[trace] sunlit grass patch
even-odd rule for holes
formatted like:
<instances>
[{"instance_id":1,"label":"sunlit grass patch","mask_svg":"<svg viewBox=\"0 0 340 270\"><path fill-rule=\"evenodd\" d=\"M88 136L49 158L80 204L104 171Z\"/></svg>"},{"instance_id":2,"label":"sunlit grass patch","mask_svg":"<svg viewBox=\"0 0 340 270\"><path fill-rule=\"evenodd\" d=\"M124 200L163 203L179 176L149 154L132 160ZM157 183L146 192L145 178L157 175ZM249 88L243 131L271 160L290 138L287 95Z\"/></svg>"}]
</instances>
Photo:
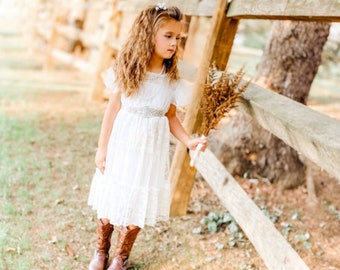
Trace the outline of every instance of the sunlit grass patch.
<instances>
[{"instance_id":1,"label":"sunlit grass patch","mask_svg":"<svg viewBox=\"0 0 340 270\"><path fill-rule=\"evenodd\" d=\"M34 169L35 165L35 154L33 141L37 141L41 139L43 135L38 126L38 117L35 115L29 115L16 117L2 113L0 114L1 132L1 144L0 157L1 161L0 168L0 219L6 222L1 225L0 250L2 259L2 269L32 269L31 260L26 258L26 252L28 257L30 256L31 242L29 231L31 225L27 219L32 210L32 205L31 201L32 195L32 188L37 184L34 178L29 177L30 171Z\"/></svg>"},{"instance_id":2,"label":"sunlit grass patch","mask_svg":"<svg viewBox=\"0 0 340 270\"><path fill-rule=\"evenodd\" d=\"M43 269L47 268L62 269L80 269L79 265L89 260L89 253L81 242L85 240L80 235L89 230L88 216L91 211L86 204L87 197L91 176L94 171L93 157L102 114L99 107L97 112L94 106L88 108L78 105L87 97L80 92L62 92L34 89L27 90L19 88L15 88L9 91L0 87L1 100L0 105L0 118L1 142L0 155L1 160L0 169L0 220L2 221L0 235L0 269ZM75 258L66 253L66 245L71 245L76 251ZM83 252L76 250L81 244Z\"/></svg>"}]
</instances>

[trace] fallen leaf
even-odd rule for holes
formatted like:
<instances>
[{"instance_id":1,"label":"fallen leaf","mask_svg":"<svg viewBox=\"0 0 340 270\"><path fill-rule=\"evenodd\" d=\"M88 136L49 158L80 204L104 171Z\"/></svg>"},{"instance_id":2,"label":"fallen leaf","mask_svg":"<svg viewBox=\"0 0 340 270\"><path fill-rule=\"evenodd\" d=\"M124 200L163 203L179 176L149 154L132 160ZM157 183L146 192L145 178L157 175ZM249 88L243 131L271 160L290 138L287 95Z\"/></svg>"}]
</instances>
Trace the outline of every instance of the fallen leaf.
<instances>
[{"instance_id":1,"label":"fallen leaf","mask_svg":"<svg viewBox=\"0 0 340 270\"><path fill-rule=\"evenodd\" d=\"M66 250L67 254L73 257L76 255L76 254L72 248L71 247L69 243L67 243L66 246Z\"/></svg>"}]
</instances>

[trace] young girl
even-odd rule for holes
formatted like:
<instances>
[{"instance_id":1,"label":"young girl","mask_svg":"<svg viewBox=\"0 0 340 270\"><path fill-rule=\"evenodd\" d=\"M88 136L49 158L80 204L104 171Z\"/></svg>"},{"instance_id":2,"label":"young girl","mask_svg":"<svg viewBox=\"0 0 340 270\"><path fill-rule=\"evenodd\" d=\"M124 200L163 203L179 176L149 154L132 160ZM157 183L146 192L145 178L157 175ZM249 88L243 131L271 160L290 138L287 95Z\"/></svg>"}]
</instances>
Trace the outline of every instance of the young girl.
<instances>
[{"instance_id":1,"label":"young girl","mask_svg":"<svg viewBox=\"0 0 340 270\"><path fill-rule=\"evenodd\" d=\"M157 221L166 221L169 217L170 200L169 157L169 150L170 132L190 149L195 149L199 143L203 143L203 152L207 146L207 141L199 138L191 138L182 126L176 115L176 106L182 106L187 101L190 91L179 77L177 66L177 46L180 36L182 15L178 7L169 7L159 4L142 11L135 20L126 43L121 50L113 67L107 71L105 82L106 87L111 91L109 101L103 119L95 161L97 169L92 182L89 198L89 203L97 212L97 229L98 239L94 256L89 265L89 269L104 269L108 261L111 235L115 226L122 226L115 249L113 259L108 269L125 269L128 257L138 233L145 225L154 226Z\"/></svg>"}]
</instances>

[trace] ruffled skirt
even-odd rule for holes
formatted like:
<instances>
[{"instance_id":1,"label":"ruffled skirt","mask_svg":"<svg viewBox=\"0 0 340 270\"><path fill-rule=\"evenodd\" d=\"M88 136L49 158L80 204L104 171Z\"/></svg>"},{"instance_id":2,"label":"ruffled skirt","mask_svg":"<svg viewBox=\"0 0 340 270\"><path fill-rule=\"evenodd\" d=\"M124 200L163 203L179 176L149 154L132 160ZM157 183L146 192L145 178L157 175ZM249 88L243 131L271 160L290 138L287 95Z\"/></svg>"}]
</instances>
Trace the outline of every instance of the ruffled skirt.
<instances>
[{"instance_id":1,"label":"ruffled skirt","mask_svg":"<svg viewBox=\"0 0 340 270\"><path fill-rule=\"evenodd\" d=\"M88 204L94 208L97 212L97 218L108 218L111 224L118 226L136 225L142 228L146 225L154 226L157 221L164 221L169 218L170 196L169 163L169 140L170 136L168 120L165 116L159 116L152 114L142 114L121 109L117 115L109 141L106 160L105 172L103 174L97 169L93 177L88 200Z\"/></svg>"}]
</instances>

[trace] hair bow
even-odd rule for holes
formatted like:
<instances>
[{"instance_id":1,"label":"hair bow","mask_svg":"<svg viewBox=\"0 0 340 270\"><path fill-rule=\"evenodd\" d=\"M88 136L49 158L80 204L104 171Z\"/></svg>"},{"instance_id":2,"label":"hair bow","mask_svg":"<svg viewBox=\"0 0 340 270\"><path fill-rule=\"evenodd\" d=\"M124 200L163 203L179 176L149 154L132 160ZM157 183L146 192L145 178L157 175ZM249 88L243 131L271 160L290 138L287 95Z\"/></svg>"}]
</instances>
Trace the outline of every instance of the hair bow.
<instances>
[{"instance_id":1,"label":"hair bow","mask_svg":"<svg viewBox=\"0 0 340 270\"><path fill-rule=\"evenodd\" d=\"M165 4L166 3L157 3L156 7L154 8L158 11L159 10L166 10L167 8Z\"/></svg>"}]
</instances>

